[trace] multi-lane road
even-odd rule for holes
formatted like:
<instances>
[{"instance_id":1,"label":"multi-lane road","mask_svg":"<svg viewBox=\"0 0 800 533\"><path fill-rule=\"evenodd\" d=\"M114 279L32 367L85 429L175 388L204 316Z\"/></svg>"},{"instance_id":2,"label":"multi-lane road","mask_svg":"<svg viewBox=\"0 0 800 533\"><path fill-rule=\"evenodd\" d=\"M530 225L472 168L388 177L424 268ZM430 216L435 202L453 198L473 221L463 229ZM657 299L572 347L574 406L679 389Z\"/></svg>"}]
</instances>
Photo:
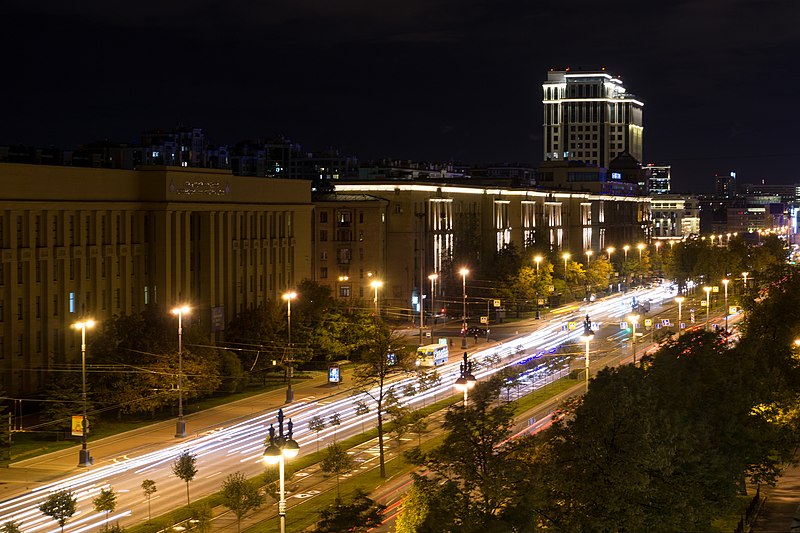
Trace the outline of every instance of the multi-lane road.
<instances>
[{"instance_id":1,"label":"multi-lane road","mask_svg":"<svg viewBox=\"0 0 800 533\"><path fill-rule=\"evenodd\" d=\"M269 424L274 423L277 404L184 440L177 440L164 435L148 446L131 445L131 449L107 458L99 457L96 465L87 469L77 469L60 479L9 498L0 503L0 525L12 519L22 522L25 532L56 532L60 530L54 522L39 511L38 507L53 490L71 489L78 500L78 511L66 525L65 531L72 533L98 531L105 524L105 514L93 512L92 500L102 489L110 487L118 494L117 508L110 521L126 526L147 520L148 508L140 487L143 480L152 478L159 487L151 502L153 516L186 504L186 485L171 473L171 465L178 454L187 449L197 456L198 475L190 484L190 495L193 500L217 491L227 474L239 471L252 478L264 471L261 458ZM574 306L536 323L528 331L502 343L473 345L470 358L479 362L500 359L500 363L480 365L476 375L479 380L521 360L555 351L564 344L577 344L583 332L581 324L587 314L611 342L626 343L628 336L618 334L619 324L631 311L631 297L652 302L652 312L656 313L662 303L672 305L673 289L664 286L621 294L580 306ZM360 400L370 403L363 395L354 395L349 391L343 390L323 398L316 394L306 394L284 408L285 415L294 421L295 439L301 446L301 454L316 450L317 438L332 439L334 431L341 439L362 431L362 423L374 424L374 405L370 414L360 417L355 414L355 404ZM417 382L414 376L403 376L392 383L403 402L415 407L453 393L452 384L458 376L460 358L456 347L447 365L439 368L441 385L403 399L401 392L405 386ZM326 419L338 412L342 422L340 426L327 428L318 435L308 429L308 421L316 415ZM124 450L125 436L117 437L116 449ZM569 322L578 322L577 329L568 329Z\"/></svg>"}]
</instances>

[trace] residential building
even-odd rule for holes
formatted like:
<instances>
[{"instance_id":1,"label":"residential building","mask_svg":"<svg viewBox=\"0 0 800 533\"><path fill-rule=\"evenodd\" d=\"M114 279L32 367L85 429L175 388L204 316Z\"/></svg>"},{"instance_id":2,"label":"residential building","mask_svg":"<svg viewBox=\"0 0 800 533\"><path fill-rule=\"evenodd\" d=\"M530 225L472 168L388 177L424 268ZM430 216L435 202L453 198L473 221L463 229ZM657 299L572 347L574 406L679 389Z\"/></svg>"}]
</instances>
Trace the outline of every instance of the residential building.
<instances>
[{"instance_id":1,"label":"residential building","mask_svg":"<svg viewBox=\"0 0 800 533\"><path fill-rule=\"evenodd\" d=\"M733 198L736 194L736 171L731 171L726 174L715 174L714 178L715 188L715 196L718 198Z\"/></svg>"}]
</instances>

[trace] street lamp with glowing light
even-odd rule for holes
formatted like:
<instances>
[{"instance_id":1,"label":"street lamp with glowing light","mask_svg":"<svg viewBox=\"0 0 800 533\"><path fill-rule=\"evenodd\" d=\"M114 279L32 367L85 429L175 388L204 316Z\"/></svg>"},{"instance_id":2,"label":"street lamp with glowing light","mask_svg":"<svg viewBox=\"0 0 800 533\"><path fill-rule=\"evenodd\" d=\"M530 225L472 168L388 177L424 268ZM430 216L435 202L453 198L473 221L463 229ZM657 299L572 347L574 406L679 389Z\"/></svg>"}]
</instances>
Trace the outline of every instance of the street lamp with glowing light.
<instances>
[{"instance_id":1,"label":"street lamp with glowing light","mask_svg":"<svg viewBox=\"0 0 800 533\"><path fill-rule=\"evenodd\" d=\"M72 324L73 328L81 331L81 350L82 372L82 409L83 409L81 425L81 449L79 452L79 467L87 467L93 464L93 460L88 449L87 438L88 429L87 406L86 379L86 330L95 327L95 320L90 319Z\"/></svg>"},{"instance_id":2,"label":"street lamp with glowing light","mask_svg":"<svg viewBox=\"0 0 800 533\"><path fill-rule=\"evenodd\" d=\"M564 277L566 283L567 277L567 263L570 257L571 257L570 253L566 252L562 254L562 258L564 259Z\"/></svg>"},{"instance_id":3,"label":"street lamp with glowing light","mask_svg":"<svg viewBox=\"0 0 800 533\"><path fill-rule=\"evenodd\" d=\"M464 407L467 407L468 397L468 393L475 385L477 380L472 373L473 364L468 359L467 353L464 352L463 357L463 361L460 365L460 377L455 381L454 386L458 391L462 391L464 396Z\"/></svg>"},{"instance_id":4,"label":"street lamp with glowing light","mask_svg":"<svg viewBox=\"0 0 800 533\"><path fill-rule=\"evenodd\" d=\"M466 301L467 297L466 292L466 277L469 273L469 271L466 267L462 267L459 271L459 273L462 277L462 348L466 348L466 340L467 320Z\"/></svg>"},{"instance_id":5,"label":"street lamp with glowing light","mask_svg":"<svg viewBox=\"0 0 800 533\"><path fill-rule=\"evenodd\" d=\"M681 296L676 296L675 300L678 304L678 323L679 331L681 326L680 326L682 319L682 303L685 301L685 297Z\"/></svg>"},{"instance_id":6,"label":"street lamp with glowing light","mask_svg":"<svg viewBox=\"0 0 800 533\"><path fill-rule=\"evenodd\" d=\"M706 293L706 302L707 316L705 326L704 330L708 329L709 322L710 306L710 295L712 291L712 287L708 286L704 286L703 289Z\"/></svg>"},{"instance_id":7,"label":"street lamp with glowing light","mask_svg":"<svg viewBox=\"0 0 800 533\"><path fill-rule=\"evenodd\" d=\"M370 283L370 287L374 288L374 308L375 318L377 319L379 315L379 307L378 290L383 286L383 282L379 280L375 280Z\"/></svg>"},{"instance_id":8,"label":"street lamp with glowing light","mask_svg":"<svg viewBox=\"0 0 800 533\"><path fill-rule=\"evenodd\" d=\"M178 356L179 360L178 379L179 405L175 436L177 438L186 438L186 424L184 419L182 395L182 317L190 312L190 306L183 305L172 309L170 312L178 317Z\"/></svg>"},{"instance_id":9,"label":"street lamp with glowing light","mask_svg":"<svg viewBox=\"0 0 800 533\"><path fill-rule=\"evenodd\" d=\"M628 318L631 322L632 326L632 338L633 360L633 365L636 366L636 353L637 335L636 330L640 316L637 314L628 316Z\"/></svg>"},{"instance_id":10,"label":"street lamp with glowing light","mask_svg":"<svg viewBox=\"0 0 800 533\"><path fill-rule=\"evenodd\" d=\"M287 302L287 338L288 342L287 349L288 355L287 359L288 364L287 369L287 380L286 403L290 403L293 401L294 397L292 386L292 377L293 371L292 362L291 323L291 302L298 297L297 293L293 291L289 291L282 295L282 299Z\"/></svg>"},{"instance_id":11,"label":"street lamp with glowing light","mask_svg":"<svg viewBox=\"0 0 800 533\"><path fill-rule=\"evenodd\" d=\"M269 465L279 464L279 504L280 532L285 533L286 529L286 510L285 487L285 460L293 458L297 456L300 448L297 442L292 438L293 430L293 424L290 417L287 424L287 432L284 434L283 425L284 417L282 409L279 409L277 417L278 421L278 429L277 436L274 426L271 424L269 428L269 435L266 448L263 454L263 462Z\"/></svg>"},{"instance_id":12,"label":"street lamp with glowing light","mask_svg":"<svg viewBox=\"0 0 800 533\"><path fill-rule=\"evenodd\" d=\"M537 277L539 274L539 267L541 262L543 258L541 255L538 255L533 258L536 265L536 271Z\"/></svg>"}]
</instances>

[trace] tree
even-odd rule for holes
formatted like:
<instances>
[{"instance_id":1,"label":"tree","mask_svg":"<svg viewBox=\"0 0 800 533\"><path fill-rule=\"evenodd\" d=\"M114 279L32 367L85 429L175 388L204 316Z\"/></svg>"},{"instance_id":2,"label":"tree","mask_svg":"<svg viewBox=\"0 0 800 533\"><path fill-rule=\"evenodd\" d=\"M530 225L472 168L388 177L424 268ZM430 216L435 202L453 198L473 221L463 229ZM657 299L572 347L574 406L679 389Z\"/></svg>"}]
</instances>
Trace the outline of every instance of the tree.
<instances>
[{"instance_id":1,"label":"tree","mask_svg":"<svg viewBox=\"0 0 800 533\"><path fill-rule=\"evenodd\" d=\"M412 474L415 482L403 499L401 509L397 519L395 529L395 533L448 533L454 531L461 531L457 518L460 512L458 508L461 497L459 490L455 482L438 480Z\"/></svg>"},{"instance_id":2,"label":"tree","mask_svg":"<svg viewBox=\"0 0 800 533\"><path fill-rule=\"evenodd\" d=\"M417 434L418 438L418 446L421 446L421 436L423 432L425 432L428 426L428 423L425 416L421 412L417 411L413 411L410 415L411 421L410 419L409 429L411 432Z\"/></svg>"},{"instance_id":3,"label":"tree","mask_svg":"<svg viewBox=\"0 0 800 533\"><path fill-rule=\"evenodd\" d=\"M412 355L405 347L400 336L381 323L376 323L372 342L360 355L360 363L355 370L353 379L355 394L361 393L372 399L376 407L379 450L380 477L386 477L384 449L384 431L383 424L387 406L391 404L390 400L394 397L393 388L388 382L389 378L397 374L410 372L414 368ZM393 358L389 359L389 354L394 354Z\"/></svg>"},{"instance_id":4,"label":"tree","mask_svg":"<svg viewBox=\"0 0 800 533\"><path fill-rule=\"evenodd\" d=\"M155 481L151 479L145 479L141 485L144 495L147 500L148 504L148 523L151 519L151 498L153 494L157 492L157 487Z\"/></svg>"},{"instance_id":5,"label":"tree","mask_svg":"<svg viewBox=\"0 0 800 533\"><path fill-rule=\"evenodd\" d=\"M322 471L327 474L332 474L336 476L337 492L337 500L340 496L339 489L339 480L340 476L350 473L354 467L354 462L352 458L341 445L335 443L328 446L326 454L322 461L321 466Z\"/></svg>"},{"instance_id":6,"label":"tree","mask_svg":"<svg viewBox=\"0 0 800 533\"><path fill-rule=\"evenodd\" d=\"M213 515L211 507L206 503L196 506L191 509L191 517L194 522L194 525L192 531L196 531L199 533L210 533L212 530L212 521Z\"/></svg>"},{"instance_id":7,"label":"tree","mask_svg":"<svg viewBox=\"0 0 800 533\"><path fill-rule=\"evenodd\" d=\"M117 503L117 496L113 489L109 488L107 489L102 489L98 495L92 501L95 512L102 512L106 513L106 524L104 529L109 530L108 522L110 514L115 510Z\"/></svg>"},{"instance_id":8,"label":"tree","mask_svg":"<svg viewBox=\"0 0 800 533\"><path fill-rule=\"evenodd\" d=\"M321 518L316 527L316 533L340 533L344 531L355 533L364 533L380 524L383 511L385 506L377 503L370 499L362 489L357 489L351 502L346 504L337 498L335 503L320 513Z\"/></svg>"},{"instance_id":9,"label":"tree","mask_svg":"<svg viewBox=\"0 0 800 533\"><path fill-rule=\"evenodd\" d=\"M341 426L341 419L339 413L334 413L329 419L329 426L333 427L334 429L334 444L336 441L336 429L340 424Z\"/></svg>"},{"instance_id":10,"label":"tree","mask_svg":"<svg viewBox=\"0 0 800 533\"><path fill-rule=\"evenodd\" d=\"M63 533L65 524L75 513L77 509L77 499L71 491L67 490L59 490L49 495L43 503L39 506L39 510L45 515L50 517L58 523Z\"/></svg>"},{"instance_id":11,"label":"tree","mask_svg":"<svg viewBox=\"0 0 800 533\"><path fill-rule=\"evenodd\" d=\"M456 497L452 506L436 499L430 506L451 510L440 518L444 523L456 525L455 529L461 531L513 531L523 529L531 520L527 513L517 510L518 491L514 487L523 468L506 447L500 446L510 435L513 419L513 404L498 403L502 379L494 378L480 383L472 390L469 406L455 405L445 415L444 429L448 431L442 444L422 459L431 472L426 479L421 477L414 481L419 490L436 487L431 497L442 492Z\"/></svg>"},{"instance_id":12,"label":"tree","mask_svg":"<svg viewBox=\"0 0 800 533\"><path fill-rule=\"evenodd\" d=\"M21 523L14 520L6 522L0 527L0 533L22 533Z\"/></svg>"},{"instance_id":13,"label":"tree","mask_svg":"<svg viewBox=\"0 0 800 533\"><path fill-rule=\"evenodd\" d=\"M228 476L223 483L221 492L222 496L222 503L232 511L237 516L237 531L241 531L241 519L249 512L259 508L264 503L264 497L256 486L248 480L245 477L241 472L237 472Z\"/></svg>"},{"instance_id":14,"label":"tree","mask_svg":"<svg viewBox=\"0 0 800 533\"><path fill-rule=\"evenodd\" d=\"M364 416L370 412L370 407L360 400L355 403L355 414L361 417L362 433L364 432Z\"/></svg>"},{"instance_id":15,"label":"tree","mask_svg":"<svg viewBox=\"0 0 800 533\"><path fill-rule=\"evenodd\" d=\"M172 471L174 475L184 481L186 485L187 506L191 506L189 498L189 484L194 478L198 471L196 466L197 458L198 457L187 450L181 453L172 464Z\"/></svg>"},{"instance_id":16,"label":"tree","mask_svg":"<svg viewBox=\"0 0 800 533\"><path fill-rule=\"evenodd\" d=\"M326 426L324 419L320 415L316 415L309 420L308 425L309 430L314 431L317 435L316 439L317 445L317 452L319 452L319 434Z\"/></svg>"}]
</instances>

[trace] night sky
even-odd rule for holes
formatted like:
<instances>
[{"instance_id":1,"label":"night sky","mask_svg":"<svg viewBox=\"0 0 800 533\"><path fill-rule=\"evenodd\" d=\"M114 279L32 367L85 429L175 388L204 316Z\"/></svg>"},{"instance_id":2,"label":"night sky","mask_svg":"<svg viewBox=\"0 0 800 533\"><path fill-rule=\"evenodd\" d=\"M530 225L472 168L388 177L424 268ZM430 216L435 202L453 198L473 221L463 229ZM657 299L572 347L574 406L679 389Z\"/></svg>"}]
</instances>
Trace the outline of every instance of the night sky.
<instances>
[{"instance_id":1,"label":"night sky","mask_svg":"<svg viewBox=\"0 0 800 533\"><path fill-rule=\"evenodd\" d=\"M673 164L673 189L695 192L710 191L713 173L737 170L741 182L800 183L798 133L800 129L800 2L793 0L588 1L410 0L389 2L357 0L208 1L140 0L136 2L31 0L3 7L0 144L18 143L70 147L93 140L138 141L140 130L185 125L203 128L212 143L225 144L243 139L283 134L309 150L333 147L363 160L376 157L435 161L539 163L542 157L542 83L549 68L597 69L622 76L626 88L645 102L644 158Z\"/></svg>"}]
</instances>

